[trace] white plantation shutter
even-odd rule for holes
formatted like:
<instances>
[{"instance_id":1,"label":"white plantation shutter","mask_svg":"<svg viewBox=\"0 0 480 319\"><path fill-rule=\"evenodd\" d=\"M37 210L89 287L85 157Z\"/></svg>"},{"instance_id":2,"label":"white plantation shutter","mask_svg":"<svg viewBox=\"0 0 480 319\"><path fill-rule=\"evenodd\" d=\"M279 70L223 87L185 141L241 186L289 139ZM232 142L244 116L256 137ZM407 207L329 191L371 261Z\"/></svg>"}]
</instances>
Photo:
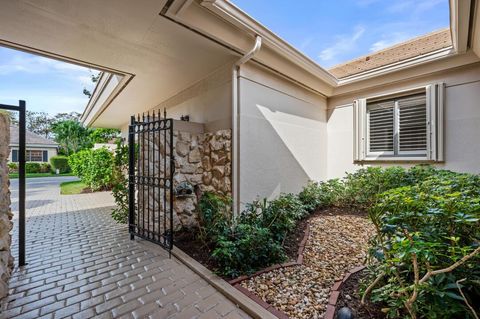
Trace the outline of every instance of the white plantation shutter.
<instances>
[{"instance_id":1,"label":"white plantation shutter","mask_svg":"<svg viewBox=\"0 0 480 319\"><path fill-rule=\"evenodd\" d=\"M354 161L361 161L365 159L366 155L366 99L359 99L354 101L353 107L354 119L354 150L353 148Z\"/></svg>"},{"instance_id":2,"label":"white plantation shutter","mask_svg":"<svg viewBox=\"0 0 480 319\"><path fill-rule=\"evenodd\" d=\"M435 161L444 161L444 141L443 137L444 113L445 87L445 83L436 83L438 84L428 85L426 88L427 121L427 159Z\"/></svg>"},{"instance_id":3,"label":"white plantation shutter","mask_svg":"<svg viewBox=\"0 0 480 319\"><path fill-rule=\"evenodd\" d=\"M368 105L367 123L368 139L368 153L372 153L393 154L394 150L394 135L395 125L394 121L395 105L395 101L386 101L384 102L372 103Z\"/></svg>"},{"instance_id":4,"label":"white plantation shutter","mask_svg":"<svg viewBox=\"0 0 480 319\"><path fill-rule=\"evenodd\" d=\"M405 98L398 99L398 150L399 154L405 153L414 154L423 154L427 155L427 113L426 98L425 94L421 94Z\"/></svg>"}]
</instances>

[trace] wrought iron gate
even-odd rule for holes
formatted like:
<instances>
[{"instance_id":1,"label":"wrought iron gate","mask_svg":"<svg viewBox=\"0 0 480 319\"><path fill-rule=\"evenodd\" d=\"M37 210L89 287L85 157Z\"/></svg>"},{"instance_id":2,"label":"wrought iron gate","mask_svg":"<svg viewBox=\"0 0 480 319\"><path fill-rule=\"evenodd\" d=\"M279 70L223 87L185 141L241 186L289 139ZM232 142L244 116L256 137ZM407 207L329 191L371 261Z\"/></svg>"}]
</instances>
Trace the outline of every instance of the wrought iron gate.
<instances>
[{"instance_id":1,"label":"wrought iron gate","mask_svg":"<svg viewBox=\"0 0 480 319\"><path fill-rule=\"evenodd\" d=\"M25 199L26 195L25 166L26 158L25 160L26 150L26 102L22 100L19 100L19 105L10 105L0 104L0 109L18 112L19 116L18 120L19 140L18 165L19 181L19 201L18 205L19 213L19 224L18 233L19 237L18 262L19 266L26 266L25 253L25 235L26 231L25 218Z\"/></svg>"},{"instance_id":2,"label":"wrought iron gate","mask_svg":"<svg viewBox=\"0 0 480 319\"><path fill-rule=\"evenodd\" d=\"M173 246L173 177L175 168L173 150L173 119L166 119L166 111L162 119L161 112L155 112L131 117L128 140L129 146L129 232L132 239L137 236L158 244L170 251Z\"/></svg>"}]
</instances>

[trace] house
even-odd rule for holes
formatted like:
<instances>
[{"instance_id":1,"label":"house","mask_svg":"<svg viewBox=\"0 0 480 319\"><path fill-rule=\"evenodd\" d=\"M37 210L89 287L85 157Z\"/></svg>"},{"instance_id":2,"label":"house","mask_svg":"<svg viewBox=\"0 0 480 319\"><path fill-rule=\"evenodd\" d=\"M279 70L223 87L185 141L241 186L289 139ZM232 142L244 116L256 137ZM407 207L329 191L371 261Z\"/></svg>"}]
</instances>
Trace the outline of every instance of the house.
<instances>
[{"instance_id":1,"label":"house","mask_svg":"<svg viewBox=\"0 0 480 319\"><path fill-rule=\"evenodd\" d=\"M29 0L3 1L0 13L0 44L53 58L99 69L103 72L81 119L87 126L120 128L126 135L131 115L148 111L166 109L168 116L177 120L188 115L189 122L176 121L179 159L190 166L189 178L195 183L221 188L233 196L235 210L258 197L273 197L282 192L296 192L309 180L324 180L341 176L366 165L409 165L425 163L452 170L480 173L480 143L476 142L480 134L480 13L478 0L450 0L450 28L426 35L326 70L226 0L146 0L139 2L123 0L64 2L45 1L33 4ZM216 176L211 170L223 154L196 154L194 163L189 163L191 152L185 144L201 141L216 144L229 154L216 168ZM196 170L191 165L203 166Z\"/></svg>"},{"instance_id":2,"label":"house","mask_svg":"<svg viewBox=\"0 0 480 319\"><path fill-rule=\"evenodd\" d=\"M41 136L29 131L26 131L26 159L25 157L26 162L49 162L50 158L57 155L58 145L57 143L51 140ZM10 154L8 160L10 162L18 162L19 142L19 128L14 126L10 126Z\"/></svg>"}]
</instances>

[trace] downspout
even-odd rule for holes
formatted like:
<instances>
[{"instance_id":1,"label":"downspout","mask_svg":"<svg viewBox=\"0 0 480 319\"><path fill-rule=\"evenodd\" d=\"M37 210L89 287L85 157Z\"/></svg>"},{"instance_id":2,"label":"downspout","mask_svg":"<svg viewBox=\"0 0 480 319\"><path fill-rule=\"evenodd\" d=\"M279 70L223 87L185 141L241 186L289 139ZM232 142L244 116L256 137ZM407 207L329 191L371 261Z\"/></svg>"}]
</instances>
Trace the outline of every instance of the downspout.
<instances>
[{"instance_id":1,"label":"downspout","mask_svg":"<svg viewBox=\"0 0 480 319\"><path fill-rule=\"evenodd\" d=\"M257 35L255 43L252 49L241 57L238 61L234 63L232 70L232 181L233 213L236 217L240 211L240 182L239 178L240 168L240 161L239 157L240 153L240 124L239 107L240 85L239 79L240 75L240 67L251 59L260 51L262 43L262 38Z\"/></svg>"}]
</instances>

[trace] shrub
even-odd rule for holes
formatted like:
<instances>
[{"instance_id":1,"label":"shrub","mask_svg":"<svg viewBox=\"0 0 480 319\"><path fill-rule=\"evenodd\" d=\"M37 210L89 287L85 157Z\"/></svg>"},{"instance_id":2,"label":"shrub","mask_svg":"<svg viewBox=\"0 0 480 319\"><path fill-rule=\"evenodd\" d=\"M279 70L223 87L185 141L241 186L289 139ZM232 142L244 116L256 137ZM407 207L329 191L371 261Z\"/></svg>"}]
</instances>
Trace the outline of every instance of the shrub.
<instances>
[{"instance_id":1,"label":"shrub","mask_svg":"<svg viewBox=\"0 0 480 319\"><path fill-rule=\"evenodd\" d=\"M109 189L112 187L113 182L114 160L113 154L105 148L101 148L94 150L83 150L70 156L69 159L69 164L73 173L81 179L91 190L95 191Z\"/></svg>"},{"instance_id":2,"label":"shrub","mask_svg":"<svg viewBox=\"0 0 480 319\"><path fill-rule=\"evenodd\" d=\"M294 195L285 195L277 202L273 204L265 204L268 208L264 219L262 212L252 211L242 213L240 218L234 219L231 215L231 199L211 193L204 193L199 201L200 213L200 238L213 248L212 256L219 268L220 273L227 276L234 277L246 273L251 273L259 269L284 260L285 256L281 243L278 234L284 234L284 229L291 229L293 221L288 220L287 216L300 216L303 212L303 207L299 201L289 199ZM285 212L290 208L299 208L296 212ZM254 206L260 209L258 204L251 204L251 210ZM274 228L281 231L275 235ZM272 213L277 208L277 214ZM286 224L282 224L286 220Z\"/></svg>"},{"instance_id":3,"label":"shrub","mask_svg":"<svg viewBox=\"0 0 480 319\"><path fill-rule=\"evenodd\" d=\"M268 202L266 199L259 201L255 201L251 204L247 204L246 209L240 216L241 222L259 226L270 230L274 239L281 243L289 232L293 230L298 220L306 216L307 212L302 202L294 194L281 194L278 198Z\"/></svg>"},{"instance_id":4,"label":"shrub","mask_svg":"<svg viewBox=\"0 0 480 319\"><path fill-rule=\"evenodd\" d=\"M25 163L25 169L26 173L40 173L41 166L40 163L36 162L29 162Z\"/></svg>"},{"instance_id":5,"label":"shrub","mask_svg":"<svg viewBox=\"0 0 480 319\"><path fill-rule=\"evenodd\" d=\"M341 204L344 200L345 186L342 180L336 179L332 179L324 182L316 182L310 181L301 191L298 196L299 200L303 203L304 206L307 211L311 212L317 209L329 206L337 206Z\"/></svg>"},{"instance_id":6,"label":"shrub","mask_svg":"<svg viewBox=\"0 0 480 319\"><path fill-rule=\"evenodd\" d=\"M223 275L234 277L246 273L250 273L256 270L267 266L271 264L283 261L285 257L282 246L274 240L271 231L267 228L262 227L255 225L240 223L231 228L227 228L228 233L219 237L212 255L220 267Z\"/></svg>"},{"instance_id":7,"label":"shrub","mask_svg":"<svg viewBox=\"0 0 480 319\"><path fill-rule=\"evenodd\" d=\"M60 155L58 156L54 156L50 158L51 169L55 172L58 169L60 173L66 173L70 172L70 168L68 159L66 156L62 156Z\"/></svg>"},{"instance_id":8,"label":"shrub","mask_svg":"<svg viewBox=\"0 0 480 319\"><path fill-rule=\"evenodd\" d=\"M439 318L467 318L471 314L468 305L475 305L475 300L480 300L480 226L480 176L454 173L447 171L433 171L419 170L415 168L409 172L413 180L419 180L418 184L392 189L378 196L378 201L369 211L370 217L377 229L377 234L373 238L369 256L376 261L372 269L375 273L380 274L375 282L367 289L366 294L371 291L371 299L376 302L383 302L388 304L388 317L400 317L406 312L412 317ZM465 297L460 292L460 288Z\"/></svg>"},{"instance_id":9,"label":"shrub","mask_svg":"<svg viewBox=\"0 0 480 319\"><path fill-rule=\"evenodd\" d=\"M40 163L40 173L46 173L51 172L51 167L49 163Z\"/></svg>"},{"instance_id":10,"label":"shrub","mask_svg":"<svg viewBox=\"0 0 480 319\"><path fill-rule=\"evenodd\" d=\"M18 172L18 163L14 162L10 162L9 161L8 166L9 173L14 173Z\"/></svg>"},{"instance_id":11,"label":"shrub","mask_svg":"<svg viewBox=\"0 0 480 319\"><path fill-rule=\"evenodd\" d=\"M114 164L112 176L113 183L112 193L117 207L113 209L111 215L114 220L120 223L128 223L128 205L129 201L128 184L128 146L124 145L120 139L117 142L117 147L114 154Z\"/></svg>"}]
</instances>

